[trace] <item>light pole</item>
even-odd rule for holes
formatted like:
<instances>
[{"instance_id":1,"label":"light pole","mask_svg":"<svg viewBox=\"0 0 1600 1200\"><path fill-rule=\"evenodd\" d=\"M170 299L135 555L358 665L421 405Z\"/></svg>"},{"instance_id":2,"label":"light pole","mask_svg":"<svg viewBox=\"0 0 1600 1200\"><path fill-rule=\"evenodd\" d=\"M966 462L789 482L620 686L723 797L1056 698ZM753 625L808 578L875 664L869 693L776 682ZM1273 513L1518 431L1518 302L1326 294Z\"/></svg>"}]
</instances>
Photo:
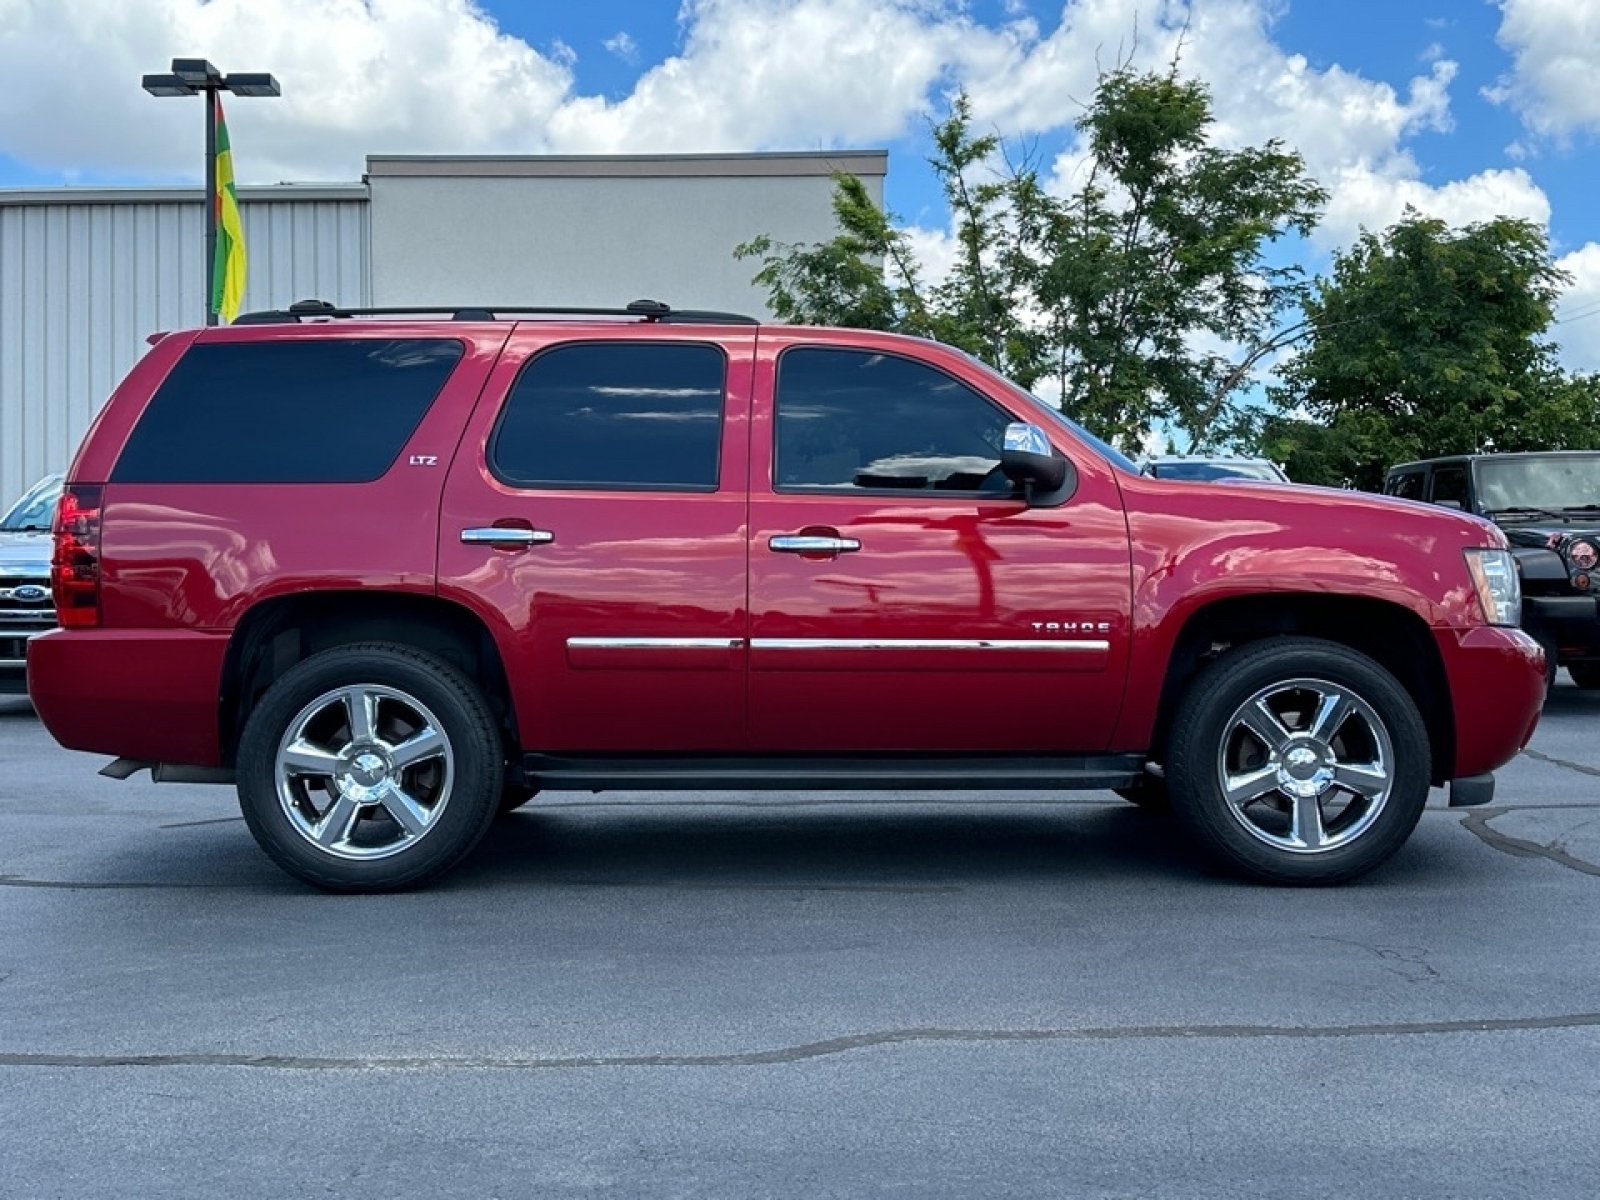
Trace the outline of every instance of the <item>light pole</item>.
<instances>
[{"instance_id":1,"label":"light pole","mask_svg":"<svg viewBox=\"0 0 1600 1200\"><path fill-rule=\"evenodd\" d=\"M233 73L225 76L206 59L176 58L171 61L171 74L145 74L142 80L143 89L157 97L191 96L201 94L205 96L205 278L203 294L206 298L206 325L217 324L217 314L212 305L213 281L216 247L216 117L218 92L226 91L242 96L275 97L280 95L279 85L272 75L264 73Z\"/></svg>"}]
</instances>

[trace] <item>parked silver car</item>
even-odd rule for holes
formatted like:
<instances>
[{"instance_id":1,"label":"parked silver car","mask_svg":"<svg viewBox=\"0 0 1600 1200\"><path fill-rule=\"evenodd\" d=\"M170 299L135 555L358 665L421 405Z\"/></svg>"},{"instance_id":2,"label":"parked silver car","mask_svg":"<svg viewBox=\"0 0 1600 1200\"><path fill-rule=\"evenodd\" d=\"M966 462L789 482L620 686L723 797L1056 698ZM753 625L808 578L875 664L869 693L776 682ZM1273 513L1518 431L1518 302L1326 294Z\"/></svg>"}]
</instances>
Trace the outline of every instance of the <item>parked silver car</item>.
<instances>
[{"instance_id":1,"label":"parked silver car","mask_svg":"<svg viewBox=\"0 0 1600 1200\"><path fill-rule=\"evenodd\" d=\"M18 694L26 692L26 649L29 638L53 628L57 621L50 587L50 564L52 551L51 522L62 487L62 475L50 475L36 483L0 519L0 694Z\"/></svg>"}]
</instances>

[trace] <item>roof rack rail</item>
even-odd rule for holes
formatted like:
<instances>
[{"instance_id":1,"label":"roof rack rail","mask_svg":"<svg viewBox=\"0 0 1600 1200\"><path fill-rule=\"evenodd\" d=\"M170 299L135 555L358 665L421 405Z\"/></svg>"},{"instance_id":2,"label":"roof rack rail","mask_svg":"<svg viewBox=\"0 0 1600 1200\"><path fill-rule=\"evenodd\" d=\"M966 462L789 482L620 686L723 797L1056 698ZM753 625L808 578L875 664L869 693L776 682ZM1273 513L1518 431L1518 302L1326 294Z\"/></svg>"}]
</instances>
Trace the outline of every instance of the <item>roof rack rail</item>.
<instances>
[{"instance_id":1,"label":"roof rack rail","mask_svg":"<svg viewBox=\"0 0 1600 1200\"><path fill-rule=\"evenodd\" d=\"M636 300L621 308L569 306L459 306L345 307L320 299L305 299L292 303L286 310L266 310L239 314L231 324L238 325L294 324L305 321L361 317L404 316L449 316L450 320L473 321L492 321L507 317L532 316L578 316L635 317L647 323L758 325L760 320L748 315L710 310L674 310L663 302L647 299Z\"/></svg>"}]
</instances>

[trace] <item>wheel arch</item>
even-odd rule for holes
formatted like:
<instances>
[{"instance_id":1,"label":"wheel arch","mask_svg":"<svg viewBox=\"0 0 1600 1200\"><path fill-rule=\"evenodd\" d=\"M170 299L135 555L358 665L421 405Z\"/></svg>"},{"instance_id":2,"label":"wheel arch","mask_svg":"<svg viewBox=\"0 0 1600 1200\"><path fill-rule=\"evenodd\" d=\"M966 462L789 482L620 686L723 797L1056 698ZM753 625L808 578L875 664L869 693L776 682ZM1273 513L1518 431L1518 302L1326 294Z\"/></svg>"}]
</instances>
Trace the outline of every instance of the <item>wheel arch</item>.
<instances>
[{"instance_id":1,"label":"wheel arch","mask_svg":"<svg viewBox=\"0 0 1600 1200\"><path fill-rule=\"evenodd\" d=\"M515 750L518 740L514 708L503 658L487 625L466 607L428 594L361 591L323 591L274 597L252 607L236 625L224 661L219 709L219 740L225 764L234 764L240 737L251 711L271 684L293 666L319 652L344 645L366 642L391 642L432 653L459 668L482 689L500 727L509 752Z\"/></svg>"},{"instance_id":2,"label":"wheel arch","mask_svg":"<svg viewBox=\"0 0 1600 1200\"><path fill-rule=\"evenodd\" d=\"M1400 605L1370 597L1276 592L1268 595L1237 596L1215 600L1190 613L1176 639L1166 667L1151 740L1152 758L1164 762L1172 720L1181 696L1205 664L1231 648L1277 636L1314 636L1362 652L1394 676L1416 704L1429 734L1432 781L1438 786L1451 776L1455 755L1455 719L1446 670L1433 634L1422 618Z\"/></svg>"}]
</instances>

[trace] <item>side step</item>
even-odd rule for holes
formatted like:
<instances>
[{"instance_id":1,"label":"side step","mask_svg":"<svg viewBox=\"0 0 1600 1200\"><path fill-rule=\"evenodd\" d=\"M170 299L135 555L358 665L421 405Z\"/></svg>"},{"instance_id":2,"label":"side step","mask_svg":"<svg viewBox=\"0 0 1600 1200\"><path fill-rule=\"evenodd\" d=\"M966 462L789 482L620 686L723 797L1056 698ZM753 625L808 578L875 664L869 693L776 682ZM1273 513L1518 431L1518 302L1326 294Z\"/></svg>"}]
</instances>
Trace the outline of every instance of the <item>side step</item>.
<instances>
[{"instance_id":1,"label":"side step","mask_svg":"<svg viewBox=\"0 0 1600 1200\"><path fill-rule=\"evenodd\" d=\"M859 756L596 757L525 754L522 767L529 785L544 790L961 790L1094 790L1136 785L1144 776L1144 758L1135 754L1079 757L954 755L905 757Z\"/></svg>"}]
</instances>

